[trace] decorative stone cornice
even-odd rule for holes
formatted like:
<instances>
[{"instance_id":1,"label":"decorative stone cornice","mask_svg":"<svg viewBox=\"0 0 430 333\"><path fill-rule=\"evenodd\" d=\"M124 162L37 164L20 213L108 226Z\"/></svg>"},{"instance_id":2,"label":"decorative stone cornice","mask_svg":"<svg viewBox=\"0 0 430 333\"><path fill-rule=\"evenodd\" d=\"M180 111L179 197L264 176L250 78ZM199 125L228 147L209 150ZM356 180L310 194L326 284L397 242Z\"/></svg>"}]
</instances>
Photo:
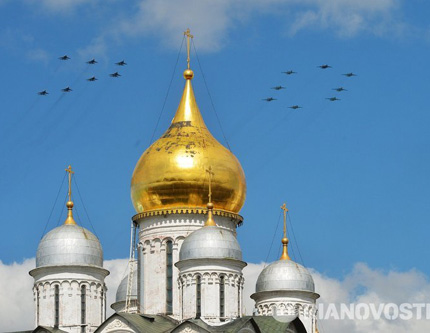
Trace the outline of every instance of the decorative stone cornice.
<instances>
[{"instance_id":1,"label":"decorative stone cornice","mask_svg":"<svg viewBox=\"0 0 430 333\"><path fill-rule=\"evenodd\" d=\"M132 218L133 222L136 222L141 219L146 217L155 216L165 216L173 214L200 214L207 215L208 211L207 209L199 208L176 208L172 209L152 210L136 214ZM227 211L218 209L214 209L213 212L214 215L219 216L230 218L236 221L236 223L239 227L243 222L243 218L241 215Z\"/></svg>"}]
</instances>

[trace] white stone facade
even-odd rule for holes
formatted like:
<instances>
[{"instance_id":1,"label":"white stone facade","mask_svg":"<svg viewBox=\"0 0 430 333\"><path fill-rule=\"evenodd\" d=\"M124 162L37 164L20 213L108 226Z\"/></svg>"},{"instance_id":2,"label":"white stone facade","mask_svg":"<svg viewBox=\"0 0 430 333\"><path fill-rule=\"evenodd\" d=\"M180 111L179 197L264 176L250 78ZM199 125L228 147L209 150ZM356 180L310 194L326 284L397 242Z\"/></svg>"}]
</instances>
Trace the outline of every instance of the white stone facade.
<instances>
[{"instance_id":1,"label":"white stone facade","mask_svg":"<svg viewBox=\"0 0 430 333\"><path fill-rule=\"evenodd\" d=\"M177 266L180 271L178 285L181 295L181 315L182 319L196 318L198 316L207 322L218 323L225 320L240 317L243 313L243 290L244 280L242 270L246 265L244 262L230 259L194 259L190 260L178 261ZM222 317L220 312L221 298L221 280L224 284L224 291L223 296L224 302L224 314ZM200 277L200 311L197 310L197 282Z\"/></svg>"},{"instance_id":2,"label":"white stone facade","mask_svg":"<svg viewBox=\"0 0 430 333\"><path fill-rule=\"evenodd\" d=\"M48 266L34 269L30 272L34 279L33 293L35 304L35 325L40 326L57 327L60 329L73 333L94 332L99 325L106 319L106 293L107 289L103 279L110 273L103 268L92 266Z\"/></svg>"},{"instance_id":3,"label":"white stone facade","mask_svg":"<svg viewBox=\"0 0 430 333\"><path fill-rule=\"evenodd\" d=\"M135 219L139 226L138 282L138 298L142 312L146 314L168 314L177 319L182 319L181 293L178 285L179 271L175 264L179 259L179 251L184 240L189 234L203 226L207 218L205 209L198 212L186 212L186 209L184 213L177 213L161 215L145 216ZM172 308L170 314L167 308L167 259L166 246L168 242L172 242ZM221 216L214 212L216 222L219 227L227 229L236 234L236 228L239 221L233 217L229 216Z\"/></svg>"},{"instance_id":4,"label":"white stone facade","mask_svg":"<svg viewBox=\"0 0 430 333\"><path fill-rule=\"evenodd\" d=\"M256 293L251 296L255 300L256 304L257 315L266 316L297 316L301 321L305 327L307 332L316 332L316 300L319 296L318 294L305 291L284 291L281 290L277 291L269 291Z\"/></svg>"}]
</instances>

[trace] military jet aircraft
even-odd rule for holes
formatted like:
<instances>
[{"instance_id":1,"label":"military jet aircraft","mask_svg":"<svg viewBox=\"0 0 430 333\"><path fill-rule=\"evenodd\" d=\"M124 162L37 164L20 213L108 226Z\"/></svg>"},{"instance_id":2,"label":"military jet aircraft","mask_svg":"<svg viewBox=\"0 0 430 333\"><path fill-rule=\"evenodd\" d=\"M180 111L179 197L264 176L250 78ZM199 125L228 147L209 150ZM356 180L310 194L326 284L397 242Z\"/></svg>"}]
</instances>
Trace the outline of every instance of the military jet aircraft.
<instances>
[{"instance_id":1,"label":"military jet aircraft","mask_svg":"<svg viewBox=\"0 0 430 333\"><path fill-rule=\"evenodd\" d=\"M358 76L357 75L351 72L349 73L341 74L348 77Z\"/></svg>"},{"instance_id":2,"label":"military jet aircraft","mask_svg":"<svg viewBox=\"0 0 430 333\"><path fill-rule=\"evenodd\" d=\"M334 90L338 92L346 91L348 90L342 87L337 87L339 88L335 88L331 89Z\"/></svg>"},{"instance_id":3,"label":"military jet aircraft","mask_svg":"<svg viewBox=\"0 0 430 333\"><path fill-rule=\"evenodd\" d=\"M120 77L121 76L118 72L116 72L108 75L111 77Z\"/></svg>"},{"instance_id":4,"label":"military jet aircraft","mask_svg":"<svg viewBox=\"0 0 430 333\"><path fill-rule=\"evenodd\" d=\"M335 101L339 101L341 100L336 97L331 97L329 98L325 98L328 100L332 102Z\"/></svg>"},{"instance_id":5,"label":"military jet aircraft","mask_svg":"<svg viewBox=\"0 0 430 333\"><path fill-rule=\"evenodd\" d=\"M288 71L281 72L287 75L295 74L298 73L292 70L288 70Z\"/></svg>"},{"instance_id":6,"label":"military jet aircraft","mask_svg":"<svg viewBox=\"0 0 430 333\"><path fill-rule=\"evenodd\" d=\"M92 60L86 62L86 63L91 65L99 63L93 58Z\"/></svg>"},{"instance_id":7,"label":"military jet aircraft","mask_svg":"<svg viewBox=\"0 0 430 333\"><path fill-rule=\"evenodd\" d=\"M272 97L267 97L269 98L262 99L263 101L270 102L276 100L276 99Z\"/></svg>"},{"instance_id":8,"label":"military jet aircraft","mask_svg":"<svg viewBox=\"0 0 430 333\"><path fill-rule=\"evenodd\" d=\"M92 77L87 79L87 81L91 81L92 82L98 80L95 76Z\"/></svg>"},{"instance_id":9,"label":"military jet aircraft","mask_svg":"<svg viewBox=\"0 0 430 333\"><path fill-rule=\"evenodd\" d=\"M122 66L127 65L127 63L123 60L114 64L117 64L115 65Z\"/></svg>"},{"instance_id":10,"label":"military jet aircraft","mask_svg":"<svg viewBox=\"0 0 430 333\"><path fill-rule=\"evenodd\" d=\"M44 90L37 93L39 95L43 95L44 96L50 94L46 91L48 90Z\"/></svg>"},{"instance_id":11,"label":"military jet aircraft","mask_svg":"<svg viewBox=\"0 0 430 333\"><path fill-rule=\"evenodd\" d=\"M63 56L58 58L58 59L63 60L67 60L72 59L66 55Z\"/></svg>"},{"instance_id":12,"label":"military jet aircraft","mask_svg":"<svg viewBox=\"0 0 430 333\"><path fill-rule=\"evenodd\" d=\"M70 92L73 90L69 87L68 87L61 89L63 92Z\"/></svg>"},{"instance_id":13,"label":"military jet aircraft","mask_svg":"<svg viewBox=\"0 0 430 333\"><path fill-rule=\"evenodd\" d=\"M322 69L325 69L332 68L332 66L326 64L322 64L324 65L316 66Z\"/></svg>"},{"instance_id":14,"label":"military jet aircraft","mask_svg":"<svg viewBox=\"0 0 430 333\"><path fill-rule=\"evenodd\" d=\"M281 86L274 86L276 87L272 87L271 89L278 90L285 89L285 87Z\"/></svg>"},{"instance_id":15,"label":"military jet aircraft","mask_svg":"<svg viewBox=\"0 0 430 333\"><path fill-rule=\"evenodd\" d=\"M300 107L302 106L297 105L292 105L294 106L290 106L288 107L295 110L303 107Z\"/></svg>"}]
</instances>

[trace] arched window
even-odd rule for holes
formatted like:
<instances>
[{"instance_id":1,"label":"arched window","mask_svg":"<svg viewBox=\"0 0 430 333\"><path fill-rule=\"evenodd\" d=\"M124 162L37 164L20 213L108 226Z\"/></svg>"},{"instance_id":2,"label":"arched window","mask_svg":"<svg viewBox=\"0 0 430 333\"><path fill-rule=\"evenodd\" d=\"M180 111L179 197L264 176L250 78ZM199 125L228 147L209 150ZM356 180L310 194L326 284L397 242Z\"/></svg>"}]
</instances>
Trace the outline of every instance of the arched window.
<instances>
[{"instance_id":1,"label":"arched window","mask_svg":"<svg viewBox=\"0 0 430 333\"><path fill-rule=\"evenodd\" d=\"M225 278L226 277L222 276L220 278L220 291L219 295L220 313L220 320L223 321L225 316Z\"/></svg>"},{"instance_id":2,"label":"arched window","mask_svg":"<svg viewBox=\"0 0 430 333\"><path fill-rule=\"evenodd\" d=\"M185 316L184 315L184 286L185 282L184 284L183 278L181 278L180 288L181 296L181 317Z\"/></svg>"},{"instance_id":3,"label":"arched window","mask_svg":"<svg viewBox=\"0 0 430 333\"><path fill-rule=\"evenodd\" d=\"M101 321L102 323L105 319L105 309L104 305L105 307L104 296L104 290L102 285L101 288L101 298L100 296L101 300Z\"/></svg>"},{"instance_id":4,"label":"arched window","mask_svg":"<svg viewBox=\"0 0 430 333\"><path fill-rule=\"evenodd\" d=\"M237 316L240 317L241 315L241 278L239 278L237 284L238 291L237 294L238 299L237 302L238 309L237 310Z\"/></svg>"},{"instance_id":5,"label":"arched window","mask_svg":"<svg viewBox=\"0 0 430 333\"><path fill-rule=\"evenodd\" d=\"M54 327L57 328L59 327L59 285L55 285L54 290Z\"/></svg>"},{"instance_id":6,"label":"arched window","mask_svg":"<svg viewBox=\"0 0 430 333\"><path fill-rule=\"evenodd\" d=\"M198 275L196 277L196 318L200 318L201 316L201 277L202 276Z\"/></svg>"},{"instance_id":7,"label":"arched window","mask_svg":"<svg viewBox=\"0 0 430 333\"><path fill-rule=\"evenodd\" d=\"M39 289L40 288L36 287L36 313L37 311L36 316L36 322L38 326L39 324L40 308L40 294Z\"/></svg>"},{"instance_id":8,"label":"arched window","mask_svg":"<svg viewBox=\"0 0 430 333\"><path fill-rule=\"evenodd\" d=\"M172 259L173 246L172 241L167 241L166 244L166 314L172 314L172 306L173 298L172 294L173 282L173 257Z\"/></svg>"},{"instance_id":9,"label":"arched window","mask_svg":"<svg viewBox=\"0 0 430 333\"><path fill-rule=\"evenodd\" d=\"M81 332L83 333L85 332L86 318L86 287L84 284L81 288Z\"/></svg>"}]
</instances>

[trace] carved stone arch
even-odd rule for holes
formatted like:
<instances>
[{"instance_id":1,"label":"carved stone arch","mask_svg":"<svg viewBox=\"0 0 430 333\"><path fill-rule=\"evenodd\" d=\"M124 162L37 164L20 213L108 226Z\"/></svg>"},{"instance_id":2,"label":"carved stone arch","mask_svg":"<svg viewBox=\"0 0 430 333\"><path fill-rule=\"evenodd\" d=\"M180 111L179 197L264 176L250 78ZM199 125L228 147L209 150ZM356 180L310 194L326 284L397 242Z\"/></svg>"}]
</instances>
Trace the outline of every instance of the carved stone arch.
<instances>
[{"instance_id":1,"label":"carved stone arch","mask_svg":"<svg viewBox=\"0 0 430 333\"><path fill-rule=\"evenodd\" d=\"M277 315L277 307L276 303L270 303L268 306L269 313L273 316Z\"/></svg>"},{"instance_id":2,"label":"carved stone arch","mask_svg":"<svg viewBox=\"0 0 430 333\"><path fill-rule=\"evenodd\" d=\"M167 236L169 237L164 237L161 241L161 246L164 250L166 247L166 245L168 241L171 241L172 243L172 247L175 243L175 241L173 237Z\"/></svg>"},{"instance_id":3,"label":"carved stone arch","mask_svg":"<svg viewBox=\"0 0 430 333\"><path fill-rule=\"evenodd\" d=\"M145 240L142 244L142 250L141 250L143 254L146 254L151 251L151 242L149 240Z\"/></svg>"},{"instance_id":4,"label":"carved stone arch","mask_svg":"<svg viewBox=\"0 0 430 333\"><path fill-rule=\"evenodd\" d=\"M214 273L211 273L210 278L210 283L212 283L219 284L221 275L222 275L224 274L220 274L216 272L212 272Z\"/></svg>"},{"instance_id":5,"label":"carved stone arch","mask_svg":"<svg viewBox=\"0 0 430 333\"><path fill-rule=\"evenodd\" d=\"M297 312L299 316L304 316L304 312L303 305L299 303L296 303L295 306Z\"/></svg>"},{"instance_id":6,"label":"carved stone arch","mask_svg":"<svg viewBox=\"0 0 430 333\"><path fill-rule=\"evenodd\" d=\"M236 274L237 277L235 281L237 287L240 288L241 288L243 283L242 280L243 282L243 278L240 274Z\"/></svg>"},{"instance_id":7,"label":"carved stone arch","mask_svg":"<svg viewBox=\"0 0 430 333\"><path fill-rule=\"evenodd\" d=\"M183 285L182 279L183 278L179 277L177 279L177 284L179 289L182 289Z\"/></svg>"},{"instance_id":8,"label":"carved stone arch","mask_svg":"<svg viewBox=\"0 0 430 333\"><path fill-rule=\"evenodd\" d=\"M297 312L295 307L293 303L289 302L287 302L286 305L286 314L289 315L295 315Z\"/></svg>"},{"instance_id":9,"label":"carved stone arch","mask_svg":"<svg viewBox=\"0 0 430 333\"><path fill-rule=\"evenodd\" d=\"M186 277L187 281L187 286L188 286L192 285L193 281L193 276L190 272L189 275L188 273Z\"/></svg>"},{"instance_id":10,"label":"carved stone arch","mask_svg":"<svg viewBox=\"0 0 430 333\"><path fill-rule=\"evenodd\" d=\"M97 285L98 284L94 282L90 284L90 290L92 295L94 295L94 298L97 298L98 290L99 289Z\"/></svg>"},{"instance_id":11,"label":"carved stone arch","mask_svg":"<svg viewBox=\"0 0 430 333\"><path fill-rule=\"evenodd\" d=\"M97 286L95 282L91 282L89 285L89 289L91 293L96 293L97 291Z\"/></svg>"},{"instance_id":12,"label":"carved stone arch","mask_svg":"<svg viewBox=\"0 0 430 333\"><path fill-rule=\"evenodd\" d=\"M81 281L80 283L79 281L79 289L81 289L84 285L88 291L89 288L90 289L91 284L85 281Z\"/></svg>"},{"instance_id":13,"label":"carved stone arch","mask_svg":"<svg viewBox=\"0 0 430 333\"><path fill-rule=\"evenodd\" d=\"M202 283L207 284L209 284L210 276L211 275L207 272L204 272L203 275Z\"/></svg>"},{"instance_id":14,"label":"carved stone arch","mask_svg":"<svg viewBox=\"0 0 430 333\"><path fill-rule=\"evenodd\" d=\"M70 283L70 287L71 291L76 290L78 290L80 287L80 283L79 281L74 279L75 280L71 280Z\"/></svg>"},{"instance_id":15,"label":"carved stone arch","mask_svg":"<svg viewBox=\"0 0 430 333\"><path fill-rule=\"evenodd\" d=\"M256 306L258 314L261 315L263 314L263 306L262 305L258 305Z\"/></svg>"},{"instance_id":16,"label":"carved stone arch","mask_svg":"<svg viewBox=\"0 0 430 333\"><path fill-rule=\"evenodd\" d=\"M55 288L55 287L57 284L61 293L62 290L61 281L57 280L53 280L55 281L51 281L50 284L51 289Z\"/></svg>"},{"instance_id":17,"label":"carved stone arch","mask_svg":"<svg viewBox=\"0 0 430 333\"><path fill-rule=\"evenodd\" d=\"M194 272L196 273L192 274L192 277L195 282L198 276L200 277L200 281L202 281L203 277L203 274L200 272Z\"/></svg>"},{"instance_id":18,"label":"carved stone arch","mask_svg":"<svg viewBox=\"0 0 430 333\"><path fill-rule=\"evenodd\" d=\"M42 288L44 293L46 294L51 288L51 283L49 281L45 281L47 282L43 283Z\"/></svg>"},{"instance_id":19,"label":"carved stone arch","mask_svg":"<svg viewBox=\"0 0 430 333\"><path fill-rule=\"evenodd\" d=\"M181 288L185 286L186 282L186 277L184 275L180 275L178 278L178 282Z\"/></svg>"},{"instance_id":20,"label":"carved stone arch","mask_svg":"<svg viewBox=\"0 0 430 333\"><path fill-rule=\"evenodd\" d=\"M282 303L278 305L278 309L279 313L278 315L287 315L287 309L285 303Z\"/></svg>"},{"instance_id":21,"label":"carved stone arch","mask_svg":"<svg viewBox=\"0 0 430 333\"><path fill-rule=\"evenodd\" d=\"M309 305L305 304L303 304L302 306L301 304L302 312L302 316L307 317L309 317Z\"/></svg>"},{"instance_id":22,"label":"carved stone arch","mask_svg":"<svg viewBox=\"0 0 430 333\"><path fill-rule=\"evenodd\" d=\"M230 286L234 286L234 278L232 273L228 273L230 274L224 274L225 284ZM222 274L219 275L222 276Z\"/></svg>"},{"instance_id":23,"label":"carved stone arch","mask_svg":"<svg viewBox=\"0 0 430 333\"><path fill-rule=\"evenodd\" d=\"M241 274L240 278L241 277L240 281L241 285L242 290L243 289L245 281L246 280L242 274Z\"/></svg>"},{"instance_id":24,"label":"carved stone arch","mask_svg":"<svg viewBox=\"0 0 430 333\"><path fill-rule=\"evenodd\" d=\"M185 239L185 237L183 236L180 236L176 237L174 241L174 245L179 246L181 242L182 243Z\"/></svg>"},{"instance_id":25,"label":"carved stone arch","mask_svg":"<svg viewBox=\"0 0 430 333\"><path fill-rule=\"evenodd\" d=\"M162 245L162 240L159 238L153 238L151 242L151 252L155 252L158 248L159 251L165 251L165 249Z\"/></svg>"},{"instance_id":26,"label":"carved stone arch","mask_svg":"<svg viewBox=\"0 0 430 333\"><path fill-rule=\"evenodd\" d=\"M311 305L310 306L310 315L311 317L315 317L317 314L317 310L315 305L313 304Z\"/></svg>"},{"instance_id":27,"label":"carved stone arch","mask_svg":"<svg viewBox=\"0 0 430 333\"><path fill-rule=\"evenodd\" d=\"M68 289L70 287L71 283L69 280L62 280L60 284L61 288L66 289Z\"/></svg>"},{"instance_id":28,"label":"carved stone arch","mask_svg":"<svg viewBox=\"0 0 430 333\"><path fill-rule=\"evenodd\" d=\"M162 242L162 239L158 237L154 238L150 241L151 243L152 248L155 244L160 244L161 246Z\"/></svg>"}]
</instances>

